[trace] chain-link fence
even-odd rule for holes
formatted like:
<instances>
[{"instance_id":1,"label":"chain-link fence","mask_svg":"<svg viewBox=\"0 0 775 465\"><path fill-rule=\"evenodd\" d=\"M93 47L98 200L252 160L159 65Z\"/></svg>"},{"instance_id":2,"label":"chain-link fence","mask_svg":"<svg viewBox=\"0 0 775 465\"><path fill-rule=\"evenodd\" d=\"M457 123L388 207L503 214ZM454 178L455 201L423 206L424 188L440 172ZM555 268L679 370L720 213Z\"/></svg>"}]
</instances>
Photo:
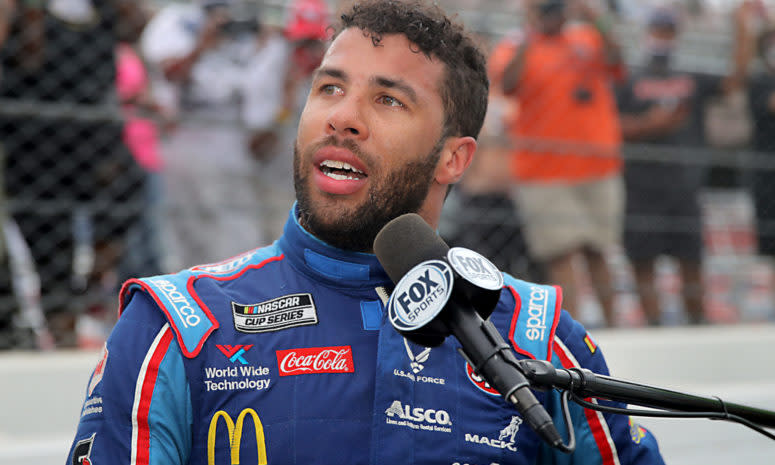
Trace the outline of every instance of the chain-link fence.
<instances>
[{"instance_id":1,"label":"chain-link fence","mask_svg":"<svg viewBox=\"0 0 775 465\"><path fill-rule=\"evenodd\" d=\"M223 229L202 225L203 232L215 234L211 242L259 245L270 241L285 218L292 193L289 158L269 170L288 170L268 181L255 173L265 162L232 160L229 153L246 154L245 148L229 149L234 128L244 138L244 124L225 106L213 113L199 112L195 102L175 119L158 109L176 90L165 87L137 39L133 13L120 1L91 2L85 11L24 1L8 19L9 34L0 48L0 138L4 186L0 206L3 216L0 255L0 348L64 346L99 343L114 318L119 283L129 277L173 271L194 259L176 251L182 243L198 243L197 226L172 229L168 225L187 215L225 224ZM672 232L696 235L702 246L703 274L707 283L703 297L710 321L772 318L774 312L771 246L763 256L758 246L775 242L775 207L767 202L775 147L758 145L750 139L729 149L709 145L628 143L622 151L626 166L640 160L691 176L697 188L690 198L658 178L647 179L654 187L650 194L680 204L697 202L696 216L691 209L664 217L645 214L624 217L625 230L644 234ZM470 176L449 198L441 230L449 242L474 248L517 277L545 282L550 279L545 263L532 257L524 236L524 223L511 194L512 179L501 176L509 171L511 141L481 144L483 148L502 152L487 159L496 166ZM689 24L680 39L676 70L720 77L729 72L734 43L731 22L719 21ZM500 2L460 2L460 17L493 45L521 22L518 10ZM616 313L620 325L641 325L644 321L626 251L615 247L607 258L613 272ZM674 262L660 259L657 265L657 287L666 322L681 322L680 281ZM616 27L628 66L640 64L643 24L629 23ZM121 72L122 41L136 34L133 50L146 65L146 81L133 82L131 64ZM266 24L283 24L285 1L252 2ZM589 323L601 322L589 281L579 292L581 318ZM209 171L234 163L216 183L198 183ZM577 217L558 218L557 228L575 228ZM237 220L259 216L265 224L243 227ZM202 148L202 158L173 158L170 153L189 153ZM292 140L293 125L288 123L280 140ZM207 216L224 209L234 214L231 218ZM227 74L210 80L215 93ZM758 118L775 118L767 105ZM160 160L142 150L153 145ZM122 76L128 80L129 90L122 90ZM755 61L752 70L765 72ZM240 191L239 185L259 187ZM774 124L755 119L752 124ZM743 106L749 112L756 101ZM146 93L158 101L145 101Z\"/></svg>"}]
</instances>

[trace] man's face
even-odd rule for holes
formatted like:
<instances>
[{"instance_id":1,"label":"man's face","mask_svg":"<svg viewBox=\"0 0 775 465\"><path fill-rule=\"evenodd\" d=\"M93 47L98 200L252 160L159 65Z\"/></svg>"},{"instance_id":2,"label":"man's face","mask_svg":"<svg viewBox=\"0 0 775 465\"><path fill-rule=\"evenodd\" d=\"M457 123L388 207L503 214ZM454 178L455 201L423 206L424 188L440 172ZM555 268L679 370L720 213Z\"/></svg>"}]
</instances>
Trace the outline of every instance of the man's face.
<instances>
[{"instance_id":1,"label":"man's face","mask_svg":"<svg viewBox=\"0 0 775 465\"><path fill-rule=\"evenodd\" d=\"M543 34L550 35L556 35L561 32L566 21L566 8L564 2L555 0L531 0L527 3L532 10L531 14L537 22L537 26Z\"/></svg>"},{"instance_id":2,"label":"man's face","mask_svg":"<svg viewBox=\"0 0 775 465\"><path fill-rule=\"evenodd\" d=\"M669 70L672 58L675 53L677 42L677 31L675 27L669 26L651 26L644 47L648 55L648 65L657 70Z\"/></svg>"},{"instance_id":3,"label":"man's face","mask_svg":"<svg viewBox=\"0 0 775 465\"><path fill-rule=\"evenodd\" d=\"M443 78L444 68L441 62L414 51L415 47L402 35L386 35L377 47L356 27L342 32L331 45L315 75L307 102L300 120L294 160L294 180L302 225L313 234L332 245L349 250L370 251L377 232L390 220L403 213L420 212L424 206L430 186L434 181L436 164L442 145L441 137L444 119L443 104L439 89Z\"/></svg>"}]
</instances>

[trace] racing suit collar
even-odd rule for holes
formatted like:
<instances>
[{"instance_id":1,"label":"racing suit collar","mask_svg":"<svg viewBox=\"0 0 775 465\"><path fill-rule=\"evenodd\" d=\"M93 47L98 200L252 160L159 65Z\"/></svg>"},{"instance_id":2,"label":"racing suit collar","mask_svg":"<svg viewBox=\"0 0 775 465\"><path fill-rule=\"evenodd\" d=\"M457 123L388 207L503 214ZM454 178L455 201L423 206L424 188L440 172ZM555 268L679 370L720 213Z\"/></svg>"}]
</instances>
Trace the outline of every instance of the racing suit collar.
<instances>
[{"instance_id":1,"label":"racing suit collar","mask_svg":"<svg viewBox=\"0 0 775 465\"><path fill-rule=\"evenodd\" d=\"M341 287L351 287L360 288L365 287L392 286L392 282L374 254L348 251L331 246L311 234L302 227L298 221L296 204L294 204L284 228L284 235L279 239L278 244L286 257L291 261L296 268L318 280Z\"/></svg>"}]
</instances>

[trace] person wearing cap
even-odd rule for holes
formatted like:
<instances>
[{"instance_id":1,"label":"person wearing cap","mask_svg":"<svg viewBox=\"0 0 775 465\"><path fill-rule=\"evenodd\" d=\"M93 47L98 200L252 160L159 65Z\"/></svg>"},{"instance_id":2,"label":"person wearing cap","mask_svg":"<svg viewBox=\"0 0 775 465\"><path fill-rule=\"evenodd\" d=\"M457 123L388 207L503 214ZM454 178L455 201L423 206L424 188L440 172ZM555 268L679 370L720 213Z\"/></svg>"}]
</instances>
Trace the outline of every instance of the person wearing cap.
<instances>
[{"instance_id":1,"label":"person wearing cap","mask_svg":"<svg viewBox=\"0 0 775 465\"><path fill-rule=\"evenodd\" d=\"M261 52L253 59L245 74L246 81L255 83L244 100L245 108L254 124L249 143L251 154L260 164L258 189L264 211L262 222L264 237L276 237L283 232L286 214L295 197L291 176L293 155L291 149L295 138L298 119L306 100L312 73L322 60L330 21L330 14L327 6L323 0L297 0L286 6L283 24L278 28L265 27L263 34Z\"/></svg>"},{"instance_id":2,"label":"person wearing cap","mask_svg":"<svg viewBox=\"0 0 775 465\"><path fill-rule=\"evenodd\" d=\"M739 70L727 77L714 76L680 70L675 63L681 28L680 16L672 9L658 8L648 17L642 66L633 70L628 81L617 90L623 138L633 143L654 145L655 153L677 159L678 163L640 156L627 157L625 171L627 228L624 237L625 251L633 267L639 297L647 325L659 325L662 320L655 280L655 264L658 257L665 255L677 259L683 286L683 302L688 322L694 324L704 322L701 258L702 254L701 219L697 195L704 181L705 174L701 165L680 163L680 153L670 153L684 147L701 147L705 144L704 121L706 104L710 98L736 89L740 81Z\"/></svg>"},{"instance_id":3,"label":"person wearing cap","mask_svg":"<svg viewBox=\"0 0 775 465\"><path fill-rule=\"evenodd\" d=\"M169 204L167 219L168 230L167 246L169 267L176 268L214 261L224 256L231 256L265 241L263 204L260 189L261 162L252 156L249 145L250 138L267 127L260 111L268 104L262 100L264 80L250 71L270 53L266 41L262 41L258 13L253 3L235 0L203 0L186 4L172 3L162 8L149 22L140 40L140 51L149 64L155 97L168 113L176 116L176 126L161 140L161 153L167 170L165 187Z\"/></svg>"}]
</instances>

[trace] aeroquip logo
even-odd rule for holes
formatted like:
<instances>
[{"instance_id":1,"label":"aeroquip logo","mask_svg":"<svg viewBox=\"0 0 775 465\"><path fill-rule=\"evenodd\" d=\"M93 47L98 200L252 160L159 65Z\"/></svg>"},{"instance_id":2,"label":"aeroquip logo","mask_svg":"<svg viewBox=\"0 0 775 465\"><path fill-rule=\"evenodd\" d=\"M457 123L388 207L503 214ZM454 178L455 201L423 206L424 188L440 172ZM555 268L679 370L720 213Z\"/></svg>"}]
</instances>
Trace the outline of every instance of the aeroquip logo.
<instances>
[{"instance_id":1,"label":"aeroquip logo","mask_svg":"<svg viewBox=\"0 0 775 465\"><path fill-rule=\"evenodd\" d=\"M446 262L439 260L430 260L419 264L410 270L397 284L388 304L388 315L393 326L398 330L409 331L421 328L435 318L441 311L449 298L452 290L453 280L452 270Z\"/></svg>"},{"instance_id":2,"label":"aeroquip logo","mask_svg":"<svg viewBox=\"0 0 775 465\"><path fill-rule=\"evenodd\" d=\"M243 427L245 419L248 415L252 418L254 424L257 453L257 463L260 465L267 465L267 460L266 447L263 427L260 418L255 410L251 408L246 408L240 413L235 422L228 413L222 410L217 411L213 416L210 423L208 433L208 445L207 449L208 461L208 465L215 465L215 447L219 421L222 417L226 425L227 431L226 437L229 442L230 456L232 464L240 464L240 450L243 433Z\"/></svg>"}]
</instances>

